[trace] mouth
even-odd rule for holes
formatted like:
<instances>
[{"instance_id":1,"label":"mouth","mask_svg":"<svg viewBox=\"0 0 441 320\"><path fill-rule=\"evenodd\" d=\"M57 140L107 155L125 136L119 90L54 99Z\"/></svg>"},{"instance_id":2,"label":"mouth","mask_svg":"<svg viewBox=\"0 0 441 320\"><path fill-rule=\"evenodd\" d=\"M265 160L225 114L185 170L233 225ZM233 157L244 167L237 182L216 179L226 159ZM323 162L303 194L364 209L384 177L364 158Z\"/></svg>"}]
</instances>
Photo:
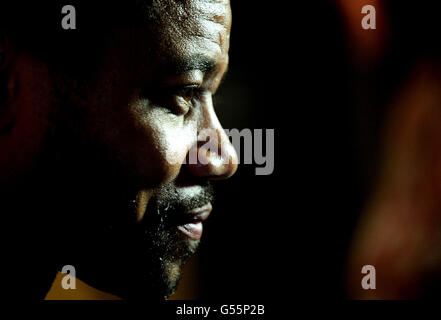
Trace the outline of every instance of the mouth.
<instances>
[{"instance_id":1,"label":"mouth","mask_svg":"<svg viewBox=\"0 0 441 320\"><path fill-rule=\"evenodd\" d=\"M180 216L178 221L176 225L178 230L185 236L192 240L200 240L202 236L203 228L203 222L207 219L210 214L212 210L212 205L213 204L209 203L201 207L186 212Z\"/></svg>"}]
</instances>

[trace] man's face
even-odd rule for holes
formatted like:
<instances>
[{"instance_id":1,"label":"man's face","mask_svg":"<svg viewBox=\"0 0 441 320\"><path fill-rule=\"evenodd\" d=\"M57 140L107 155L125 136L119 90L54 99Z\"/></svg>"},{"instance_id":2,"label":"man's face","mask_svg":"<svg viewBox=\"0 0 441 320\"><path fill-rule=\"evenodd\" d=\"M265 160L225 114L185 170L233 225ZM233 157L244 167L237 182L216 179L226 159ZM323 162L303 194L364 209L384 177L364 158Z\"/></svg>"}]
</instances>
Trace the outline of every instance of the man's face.
<instances>
[{"instance_id":1,"label":"man's face","mask_svg":"<svg viewBox=\"0 0 441 320\"><path fill-rule=\"evenodd\" d=\"M215 114L212 99L227 68L231 17L229 1L165 1L152 12L156 17L155 22L133 28L121 29L115 32L105 51L100 70L94 78L83 82L60 81L53 86L56 104L55 127L45 145L52 160L56 158L55 175L51 197L52 208L72 225L59 233L69 244L69 249L58 263L73 264L76 268L78 277L92 284L125 297L156 296L167 297L172 293L179 279L182 265L196 249L202 232L202 222L210 214L213 195L209 180L226 178L235 173L237 156ZM208 150L204 141L197 141L197 134L205 129L215 135L220 148ZM188 163L190 150L199 150L197 163Z\"/></svg>"},{"instance_id":2,"label":"man's face","mask_svg":"<svg viewBox=\"0 0 441 320\"><path fill-rule=\"evenodd\" d=\"M115 218L113 227L124 239L118 239L132 247L132 256L127 258L130 268L121 268L122 273L133 272L137 277L122 275L124 281L134 282L144 278L145 282L134 286L138 296L151 286L163 296L170 296L179 280L182 265L197 247L202 232L202 222L211 211L212 192L207 180L230 177L236 169L235 153L216 116L212 102L212 96L216 91L227 68L231 17L228 1L200 1L171 2L154 12L158 23L134 30L122 30L116 33L115 38L107 49L109 53L105 59L95 87L88 90L82 109L86 112L81 127L85 126L85 141L92 141L104 148L105 159L114 160L122 180L127 185L129 205L129 210L114 213ZM215 152L209 151L198 154L207 158L204 166L200 160L196 163L183 164L188 158L190 150L202 146L197 140L197 133L207 129L216 134L221 151ZM129 220L126 229L119 226L120 222L119 214L133 214L122 219ZM133 232L131 239L127 241L128 234Z\"/></svg>"}]
</instances>

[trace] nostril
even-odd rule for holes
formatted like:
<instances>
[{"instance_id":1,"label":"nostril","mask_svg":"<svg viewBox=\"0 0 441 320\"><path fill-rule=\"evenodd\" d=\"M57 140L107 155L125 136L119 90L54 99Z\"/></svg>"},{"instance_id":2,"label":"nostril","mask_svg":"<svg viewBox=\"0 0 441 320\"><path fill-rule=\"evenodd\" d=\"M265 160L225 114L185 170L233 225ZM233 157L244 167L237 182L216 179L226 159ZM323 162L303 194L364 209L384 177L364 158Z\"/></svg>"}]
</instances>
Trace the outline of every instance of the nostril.
<instances>
[{"instance_id":1,"label":"nostril","mask_svg":"<svg viewBox=\"0 0 441 320\"><path fill-rule=\"evenodd\" d=\"M236 151L223 130L217 129L206 129L199 131L196 143L188 152L186 160L186 166L188 171L195 177L205 177L206 179L215 180L230 178L237 170L237 159L238 159Z\"/></svg>"},{"instance_id":2,"label":"nostril","mask_svg":"<svg viewBox=\"0 0 441 320\"><path fill-rule=\"evenodd\" d=\"M193 176L198 177L204 177L208 179L224 179L230 176L234 173L235 169L235 165L232 165L228 158L221 157L218 153L207 152L204 150L206 152L199 152L198 159L196 162L191 163L187 163L187 169Z\"/></svg>"}]
</instances>

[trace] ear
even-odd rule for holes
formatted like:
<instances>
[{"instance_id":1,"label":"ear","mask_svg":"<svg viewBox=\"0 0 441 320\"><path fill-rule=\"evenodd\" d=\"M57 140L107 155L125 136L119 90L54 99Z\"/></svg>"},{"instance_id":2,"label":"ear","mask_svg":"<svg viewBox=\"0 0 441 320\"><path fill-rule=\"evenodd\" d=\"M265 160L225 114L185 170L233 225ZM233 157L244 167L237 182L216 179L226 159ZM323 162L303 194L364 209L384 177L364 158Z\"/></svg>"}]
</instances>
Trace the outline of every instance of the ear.
<instances>
[{"instance_id":1,"label":"ear","mask_svg":"<svg viewBox=\"0 0 441 320\"><path fill-rule=\"evenodd\" d=\"M11 61L15 54L15 51L12 47L6 36L0 32L0 135L7 134L12 130L13 124L13 116L12 103L15 97L13 90L14 76L11 71Z\"/></svg>"}]
</instances>

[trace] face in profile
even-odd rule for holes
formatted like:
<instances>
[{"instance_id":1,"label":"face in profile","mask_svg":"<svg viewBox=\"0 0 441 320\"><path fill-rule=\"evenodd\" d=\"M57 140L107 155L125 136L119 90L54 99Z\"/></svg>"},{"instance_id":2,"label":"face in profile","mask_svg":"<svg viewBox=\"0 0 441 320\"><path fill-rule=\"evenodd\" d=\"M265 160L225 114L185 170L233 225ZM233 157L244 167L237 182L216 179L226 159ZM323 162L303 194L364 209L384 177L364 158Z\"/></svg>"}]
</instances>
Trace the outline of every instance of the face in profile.
<instances>
[{"instance_id":1,"label":"face in profile","mask_svg":"<svg viewBox=\"0 0 441 320\"><path fill-rule=\"evenodd\" d=\"M227 69L231 17L229 1L161 1L161 2L149 9L147 22L135 26L116 28L102 50L97 71L88 77L76 79L54 72L38 59L5 41L3 46L8 54L4 70L8 77L9 99L3 110L10 110L2 116L2 150L8 150L1 158L2 180L15 185L14 191L23 195L23 189L38 185L32 192L32 210L45 217L35 219L50 240L46 254L55 265L73 264L79 278L99 288L127 298L154 297L162 298L170 296L177 285L183 264L197 249L202 233L202 226L211 211L214 198L211 181L228 178L236 171L237 156L216 115L212 99ZM207 143L198 139L198 132L209 130L216 139L218 148L207 148ZM198 161L188 161L192 150L198 150Z\"/></svg>"}]
</instances>

